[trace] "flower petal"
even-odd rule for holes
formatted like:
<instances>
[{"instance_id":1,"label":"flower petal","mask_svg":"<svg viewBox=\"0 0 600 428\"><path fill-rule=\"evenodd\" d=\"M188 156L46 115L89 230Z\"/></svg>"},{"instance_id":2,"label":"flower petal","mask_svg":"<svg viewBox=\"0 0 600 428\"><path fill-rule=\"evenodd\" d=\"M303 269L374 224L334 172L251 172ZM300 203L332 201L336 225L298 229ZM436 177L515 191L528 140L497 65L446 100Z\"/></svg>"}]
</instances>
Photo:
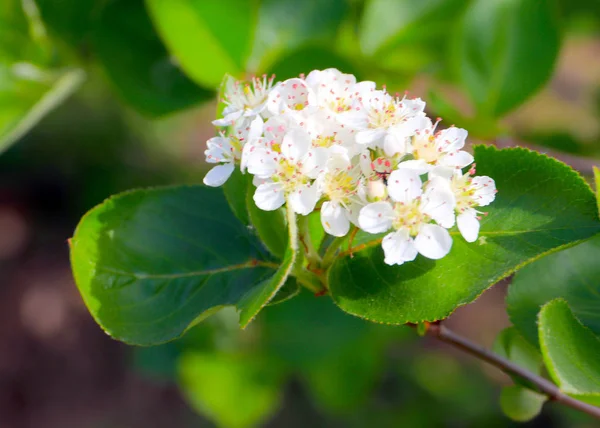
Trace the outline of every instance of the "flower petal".
<instances>
[{"instance_id":1,"label":"flower petal","mask_svg":"<svg viewBox=\"0 0 600 428\"><path fill-rule=\"evenodd\" d=\"M244 112L243 110L237 110L225 115L223 118L212 121L212 124L216 126L227 126L231 125L241 117Z\"/></svg>"},{"instance_id":2,"label":"flower petal","mask_svg":"<svg viewBox=\"0 0 600 428\"><path fill-rule=\"evenodd\" d=\"M374 234L385 232L391 228L394 214L393 207L389 202L382 201L368 204L360 210L358 221L360 227L367 232Z\"/></svg>"},{"instance_id":3,"label":"flower petal","mask_svg":"<svg viewBox=\"0 0 600 428\"><path fill-rule=\"evenodd\" d=\"M439 225L429 224L425 224L421 229L414 241L417 251L425 257L436 260L442 258L448 254L452 245L452 239L448 231Z\"/></svg>"},{"instance_id":4,"label":"flower petal","mask_svg":"<svg viewBox=\"0 0 600 428\"><path fill-rule=\"evenodd\" d=\"M460 232L464 238L468 242L475 242L478 236L480 228L480 224L476 216L476 212L472 209L468 209L464 212L457 216L457 225Z\"/></svg>"},{"instance_id":5,"label":"flower petal","mask_svg":"<svg viewBox=\"0 0 600 428\"><path fill-rule=\"evenodd\" d=\"M271 183L265 183L258 186L254 194L253 198L257 206L261 209L267 211L272 211L278 209L284 204L285 200L282 184L270 182Z\"/></svg>"},{"instance_id":6,"label":"flower petal","mask_svg":"<svg viewBox=\"0 0 600 428\"><path fill-rule=\"evenodd\" d=\"M268 177L274 175L277 169L277 163L275 159L276 155L274 153L259 147L255 147L254 151L251 151L247 158L247 169L251 174L263 177Z\"/></svg>"},{"instance_id":7,"label":"flower petal","mask_svg":"<svg viewBox=\"0 0 600 428\"><path fill-rule=\"evenodd\" d=\"M328 201L321 206L321 220L323 227L328 234L339 237L344 236L348 233L350 227L350 223L343 207L339 204Z\"/></svg>"},{"instance_id":8,"label":"flower petal","mask_svg":"<svg viewBox=\"0 0 600 428\"><path fill-rule=\"evenodd\" d=\"M446 228L452 227L455 222L455 216L454 211L456 204L456 200L454 194L451 189L449 183L446 179L440 177L436 177L428 182L427 187L422 199L420 206L420 210L434 219L437 223Z\"/></svg>"},{"instance_id":9,"label":"flower petal","mask_svg":"<svg viewBox=\"0 0 600 428\"><path fill-rule=\"evenodd\" d=\"M289 200L292 208L297 214L303 215L307 215L311 213L314 209L317 202L319 198L319 193L316 185L304 185L298 189L294 192L290 194Z\"/></svg>"},{"instance_id":10,"label":"flower petal","mask_svg":"<svg viewBox=\"0 0 600 428\"><path fill-rule=\"evenodd\" d=\"M369 129L367 130L359 131L356 136L356 143L359 144L366 145L370 144L375 143L384 137L386 133L384 129Z\"/></svg>"},{"instance_id":11,"label":"flower petal","mask_svg":"<svg viewBox=\"0 0 600 428\"><path fill-rule=\"evenodd\" d=\"M284 135L281 147L281 152L286 158L296 162L300 160L308 151L311 145L311 139L309 134L305 131L299 128L291 130Z\"/></svg>"},{"instance_id":12,"label":"flower petal","mask_svg":"<svg viewBox=\"0 0 600 428\"><path fill-rule=\"evenodd\" d=\"M234 163L225 163L214 167L207 173L203 180L203 183L208 186L214 187L218 187L224 184L228 179L231 175L235 168Z\"/></svg>"},{"instance_id":13,"label":"flower petal","mask_svg":"<svg viewBox=\"0 0 600 428\"><path fill-rule=\"evenodd\" d=\"M436 138L436 146L442 149L442 151L448 152L452 152L457 151L463 148L467 137L469 133L464 129L452 126L441 131Z\"/></svg>"},{"instance_id":14,"label":"flower petal","mask_svg":"<svg viewBox=\"0 0 600 428\"><path fill-rule=\"evenodd\" d=\"M469 153L465 151L459 151L455 152L452 152L443 157L441 163L448 166L452 167L463 168L469 165L474 161L474 157Z\"/></svg>"},{"instance_id":15,"label":"flower petal","mask_svg":"<svg viewBox=\"0 0 600 428\"><path fill-rule=\"evenodd\" d=\"M382 247L385 255L384 262L389 265L400 265L405 262L414 260L418 253L413 241L406 229L402 229L384 236L382 243Z\"/></svg>"},{"instance_id":16,"label":"flower petal","mask_svg":"<svg viewBox=\"0 0 600 428\"><path fill-rule=\"evenodd\" d=\"M404 161L398 164L397 169L408 169L414 171L418 175L422 175L428 172L432 169L430 165L423 159L416 159L414 160L410 160Z\"/></svg>"},{"instance_id":17,"label":"flower petal","mask_svg":"<svg viewBox=\"0 0 600 428\"><path fill-rule=\"evenodd\" d=\"M412 170L406 169L398 169L391 173L388 178L388 189L389 195L395 202L409 203L422 194L422 183L417 173Z\"/></svg>"},{"instance_id":18,"label":"flower petal","mask_svg":"<svg viewBox=\"0 0 600 428\"><path fill-rule=\"evenodd\" d=\"M409 142L407 136L403 135L390 131L385 136L383 146L384 151L387 157L391 157L397 154L406 154Z\"/></svg>"},{"instance_id":19,"label":"flower petal","mask_svg":"<svg viewBox=\"0 0 600 428\"><path fill-rule=\"evenodd\" d=\"M485 176L477 176L472 179L471 186L476 189L473 197L479 206L485 206L489 204L494 201L496 193L496 189L495 182L492 178Z\"/></svg>"}]
</instances>

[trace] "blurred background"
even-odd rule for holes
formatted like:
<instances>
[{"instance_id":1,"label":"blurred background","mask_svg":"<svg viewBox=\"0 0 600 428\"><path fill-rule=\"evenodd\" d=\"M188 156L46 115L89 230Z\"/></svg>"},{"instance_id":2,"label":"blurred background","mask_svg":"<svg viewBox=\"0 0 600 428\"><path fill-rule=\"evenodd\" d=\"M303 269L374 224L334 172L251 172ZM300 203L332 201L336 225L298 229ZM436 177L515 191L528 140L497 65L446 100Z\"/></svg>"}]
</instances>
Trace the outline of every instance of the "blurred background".
<instances>
[{"instance_id":1,"label":"blurred background","mask_svg":"<svg viewBox=\"0 0 600 428\"><path fill-rule=\"evenodd\" d=\"M264 310L247 330L239 331L235 311L221 311L177 341L154 348L130 347L109 339L94 322L82 302L70 272L67 242L82 214L112 194L136 187L202 182L205 141L216 133L210 124L216 112L216 89L225 72L241 77L274 72L279 80L329 66L426 100L428 115L470 130L470 142L531 147L557 157L588 176L600 157L600 2L596 0L306 0L2 0L0 7L0 181L0 428L307 427L507 427L519 425L502 414L498 400L500 386L511 383L501 372L404 328L368 324L340 312L327 297L316 298L308 293ZM494 287L473 304L458 309L448 322L457 331L488 348L508 321L503 304L507 281ZM522 427L597 427L586 417L549 402L540 416Z\"/></svg>"}]
</instances>

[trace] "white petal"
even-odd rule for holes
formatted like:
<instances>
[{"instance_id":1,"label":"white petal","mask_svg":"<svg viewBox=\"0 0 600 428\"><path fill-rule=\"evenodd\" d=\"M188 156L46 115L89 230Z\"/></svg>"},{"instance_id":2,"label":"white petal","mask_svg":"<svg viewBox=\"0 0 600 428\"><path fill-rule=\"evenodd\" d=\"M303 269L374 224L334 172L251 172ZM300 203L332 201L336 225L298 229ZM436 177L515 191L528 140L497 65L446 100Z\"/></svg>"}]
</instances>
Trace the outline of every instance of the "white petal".
<instances>
[{"instance_id":1,"label":"white petal","mask_svg":"<svg viewBox=\"0 0 600 428\"><path fill-rule=\"evenodd\" d=\"M444 151L449 152L457 151L463 148L467 137L469 133L464 129L452 126L440 132L436 139L436 145Z\"/></svg>"},{"instance_id":2,"label":"white petal","mask_svg":"<svg viewBox=\"0 0 600 428\"><path fill-rule=\"evenodd\" d=\"M386 133L384 129L367 129L369 130L359 131L356 136L356 143L359 144L366 145L370 144L375 143L384 137Z\"/></svg>"},{"instance_id":3,"label":"white petal","mask_svg":"<svg viewBox=\"0 0 600 428\"><path fill-rule=\"evenodd\" d=\"M350 222L358 227L359 225L359 214L364 205L365 204L354 202L349 205L346 213L348 218Z\"/></svg>"},{"instance_id":4,"label":"white petal","mask_svg":"<svg viewBox=\"0 0 600 428\"><path fill-rule=\"evenodd\" d=\"M250 128L248 132L247 140L250 141L258 139L262 135L263 131L263 128L264 124L262 119L259 115L250 123Z\"/></svg>"},{"instance_id":5,"label":"white petal","mask_svg":"<svg viewBox=\"0 0 600 428\"><path fill-rule=\"evenodd\" d=\"M205 185L213 187L217 187L223 185L228 179L231 175L235 168L234 163L227 163L215 166L207 173L203 180Z\"/></svg>"},{"instance_id":6,"label":"white petal","mask_svg":"<svg viewBox=\"0 0 600 428\"><path fill-rule=\"evenodd\" d=\"M489 204L494 201L496 193L496 189L495 182L492 178L485 176L477 176L472 179L471 185L476 189L473 197L479 206L485 206Z\"/></svg>"},{"instance_id":7,"label":"white petal","mask_svg":"<svg viewBox=\"0 0 600 428\"><path fill-rule=\"evenodd\" d=\"M469 153L465 151L458 151L449 153L445 156L443 158L442 164L452 167L463 168L471 164L474 160L473 156Z\"/></svg>"},{"instance_id":8,"label":"white petal","mask_svg":"<svg viewBox=\"0 0 600 428\"><path fill-rule=\"evenodd\" d=\"M247 168L250 173L254 175L258 175L262 177L268 177L275 174L277 167L277 163L275 159L275 154L257 146L247 157Z\"/></svg>"},{"instance_id":9,"label":"white petal","mask_svg":"<svg viewBox=\"0 0 600 428\"><path fill-rule=\"evenodd\" d=\"M354 110L350 110L346 112L341 113L336 116L336 120L341 124L355 130L365 130L368 126L368 117L366 112L362 109L358 111Z\"/></svg>"},{"instance_id":10,"label":"white petal","mask_svg":"<svg viewBox=\"0 0 600 428\"><path fill-rule=\"evenodd\" d=\"M409 138L403 135L399 135L393 132L388 132L385 136L383 145L384 151L387 156L391 157L397 154L405 154L407 151L408 139Z\"/></svg>"},{"instance_id":11,"label":"white petal","mask_svg":"<svg viewBox=\"0 0 600 428\"><path fill-rule=\"evenodd\" d=\"M427 188L423 196L420 206L420 210L434 219L437 223L446 228L453 227L455 220L454 209L456 205L455 197L450 187L449 183L445 178L437 177L429 181Z\"/></svg>"},{"instance_id":12,"label":"white petal","mask_svg":"<svg viewBox=\"0 0 600 428\"><path fill-rule=\"evenodd\" d=\"M360 211L358 220L360 228L369 233L375 234L385 232L391 228L394 213L392 205L388 202L381 201L369 204L362 208Z\"/></svg>"},{"instance_id":13,"label":"white petal","mask_svg":"<svg viewBox=\"0 0 600 428\"><path fill-rule=\"evenodd\" d=\"M428 177L430 180L436 177L444 178L445 179L449 180L454 176L455 172L455 168L453 168L445 166L437 166L435 167L429 171Z\"/></svg>"},{"instance_id":14,"label":"white petal","mask_svg":"<svg viewBox=\"0 0 600 428\"><path fill-rule=\"evenodd\" d=\"M418 174L411 170L407 169L398 169L391 173L388 178L388 189L389 195L395 202L409 203L422 194L422 183Z\"/></svg>"},{"instance_id":15,"label":"white petal","mask_svg":"<svg viewBox=\"0 0 600 428\"><path fill-rule=\"evenodd\" d=\"M421 159L417 159L411 160L404 161L398 164L397 169L408 169L414 171L417 175L421 175L426 173L430 171L431 167L425 160Z\"/></svg>"},{"instance_id":16,"label":"white petal","mask_svg":"<svg viewBox=\"0 0 600 428\"><path fill-rule=\"evenodd\" d=\"M268 211L276 210L284 204L285 200L283 189L281 183L265 183L258 186L254 194L253 198L256 204L260 209Z\"/></svg>"},{"instance_id":17,"label":"white petal","mask_svg":"<svg viewBox=\"0 0 600 428\"><path fill-rule=\"evenodd\" d=\"M452 239L448 231L441 226L430 224L426 224L421 229L414 241L417 251L424 256L428 258L437 260L442 258L448 254L452 245Z\"/></svg>"},{"instance_id":18,"label":"white petal","mask_svg":"<svg viewBox=\"0 0 600 428\"><path fill-rule=\"evenodd\" d=\"M300 160L308 151L311 145L311 139L309 134L304 130L297 128L298 129L293 129L286 133L281 144L281 150L283 155L288 159L295 161Z\"/></svg>"},{"instance_id":19,"label":"white petal","mask_svg":"<svg viewBox=\"0 0 600 428\"><path fill-rule=\"evenodd\" d=\"M224 117L213 121L212 124L216 126L227 126L231 125L242 116L243 112L243 110L237 110L228 114Z\"/></svg>"},{"instance_id":20,"label":"white petal","mask_svg":"<svg viewBox=\"0 0 600 428\"><path fill-rule=\"evenodd\" d=\"M388 234L383 238L382 245L385 257L384 262L389 265L400 265L405 262L414 260L417 255L417 250L412 239L411 239L407 230L401 228L401 230Z\"/></svg>"},{"instance_id":21,"label":"white petal","mask_svg":"<svg viewBox=\"0 0 600 428\"><path fill-rule=\"evenodd\" d=\"M328 234L339 237L344 236L349 232L350 224L344 208L339 204L328 201L321 206L321 220L323 227Z\"/></svg>"},{"instance_id":22,"label":"white petal","mask_svg":"<svg viewBox=\"0 0 600 428\"><path fill-rule=\"evenodd\" d=\"M324 170L328 159L329 153L327 149L323 148L314 148L309 150L303 158L301 158L302 167L301 168L301 172L307 176L314 179Z\"/></svg>"},{"instance_id":23,"label":"white petal","mask_svg":"<svg viewBox=\"0 0 600 428\"><path fill-rule=\"evenodd\" d=\"M457 216L457 225L460 232L464 238L468 242L476 242L479 232L480 224L476 217L476 213L473 209L469 209Z\"/></svg>"},{"instance_id":24,"label":"white petal","mask_svg":"<svg viewBox=\"0 0 600 428\"><path fill-rule=\"evenodd\" d=\"M317 202L319 198L318 190L316 185L311 186L309 185L304 185L290 195L290 204L294 212L301 215L307 215L313 211Z\"/></svg>"}]
</instances>

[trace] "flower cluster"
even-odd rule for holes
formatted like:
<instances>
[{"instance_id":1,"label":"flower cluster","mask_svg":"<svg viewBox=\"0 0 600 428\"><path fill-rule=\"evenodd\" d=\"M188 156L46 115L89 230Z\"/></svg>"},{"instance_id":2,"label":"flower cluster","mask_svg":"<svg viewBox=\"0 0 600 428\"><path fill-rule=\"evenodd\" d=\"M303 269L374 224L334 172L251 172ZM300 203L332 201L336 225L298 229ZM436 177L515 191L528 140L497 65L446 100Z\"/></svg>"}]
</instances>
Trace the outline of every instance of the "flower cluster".
<instances>
[{"instance_id":1,"label":"flower cluster","mask_svg":"<svg viewBox=\"0 0 600 428\"><path fill-rule=\"evenodd\" d=\"M453 241L448 230L456 224L465 241L474 242L479 234L479 208L494 201L496 191L494 179L476 175L472 155L462 150L467 136L467 130L453 127L437 131L439 120L433 122L424 114L425 104L421 99L393 96L370 81L357 82L355 76L327 68L274 84L273 78L256 78L247 83L228 80L225 88L223 117L213 122L222 132L207 142L206 161L215 165L205 177L204 183L210 186L221 186L237 168L252 175L256 190L252 199L261 210L275 210L284 205L302 216L319 209L322 225L327 233L339 237L347 234L352 225L372 234L387 233L382 242L386 263L392 265L414 260L418 253L430 259L442 259L450 250Z\"/></svg>"}]
</instances>

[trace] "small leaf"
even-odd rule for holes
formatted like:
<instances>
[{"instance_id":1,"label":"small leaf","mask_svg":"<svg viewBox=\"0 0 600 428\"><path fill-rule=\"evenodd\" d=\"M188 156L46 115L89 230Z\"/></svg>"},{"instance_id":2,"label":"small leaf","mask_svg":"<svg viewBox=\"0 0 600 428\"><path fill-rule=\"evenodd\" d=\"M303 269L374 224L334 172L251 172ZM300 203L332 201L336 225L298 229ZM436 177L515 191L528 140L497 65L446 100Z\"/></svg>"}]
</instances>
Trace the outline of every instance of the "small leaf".
<instances>
[{"instance_id":1,"label":"small leaf","mask_svg":"<svg viewBox=\"0 0 600 428\"><path fill-rule=\"evenodd\" d=\"M355 240L354 257L350 257L348 251L342 252L330 269L328 275L330 291L335 302L346 312L376 322L396 324L413 323L443 319L458 307L476 299L484 290L521 267L544 255L570 246L599 232L600 228L594 195L587 183L571 168L546 156L520 148L500 150L491 147L477 146L474 152L479 174L493 177L499 190L495 202L488 207L489 215L482 218L480 237L477 243L468 244L456 230L451 231L453 246L448 256L436 261L419 256L415 261L399 266L389 266L384 263L380 237L372 236L371 241Z\"/></svg>"},{"instance_id":2,"label":"small leaf","mask_svg":"<svg viewBox=\"0 0 600 428\"><path fill-rule=\"evenodd\" d=\"M25 134L40 121L43 117L62 103L81 85L85 78L85 73L79 69L73 69L53 72L39 69L32 64L15 64L11 67L6 67L0 64L0 153L8 148Z\"/></svg>"},{"instance_id":3,"label":"small leaf","mask_svg":"<svg viewBox=\"0 0 600 428\"><path fill-rule=\"evenodd\" d=\"M506 416L515 421L520 422L526 422L536 417L541 411L543 405L547 399L546 396L518 385L512 385L503 388L500 397L500 403L502 410Z\"/></svg>"},{"instance_id":4,"label":"small leaf","mask_svg":"<svg viewBox=\"0 0 600 428\"><path fill-rule=\"evenodd\" d=\"M93 34L94 45L100 61L112 83L122 98L142 113L151 116L160 116L193 106L214 97L214 91L199 87L183 74L178 65L170 56L156 34L149 19L142 0L130 0L123 2L113 2L105 8Z\"/></svg>"},{"instance_id":5,"label":"small leaf","mask_svg":"<svg viewBox=\"0 0 600 428\"><path fill-rule=\"evenodd\" d=\"M246 70L246 61L250 51L256 19L255 2L246 0L207 0L203 1L189 0L146 0L146 5L158 32L169 49L189 76L198 83L207 87L217 87L226 73L239 76Z\"/></svg>"},{"instance_id":6,"label":"small leaf","mask_svg":"<svg viewBox=\"0 0 600 428\"><path fill-rule=\"evenodd\" d=\"M558 9L556 0L474 0L469 6L459 28L455 33L455 51L453 55L457 74L473 100L480 116L500 117L519 105L539 89L551 76L560 45L560 34Z\"/></svg>"},{"instance_id":7,"label":"small leaf","mask_svg":"<svg viewBox=\"0 0 600 428\"><path fill-rule=\"evenodd\" d=\"M223 428L239 428L254 427L266 421L278 409L281 399L281 386L283 378L281 370L271 362L255 355L233 355L222 353L207 353L189 352L182 355L178 365L179 384L190 404L202 415L207 417Z\"/></svg>"},{"instance_id":8,"label":"small leaf","mask_svg":"<svg viewBox=\"0 0 600 428\"><path fill-rule=\"evenodd\" d=\"M269 306L277 305L291 299L299 294L301 290L301 287L295 277L290 276L276 294L268 303Z\"/></svg>"},{"instance_id":9,"label":"small leaf","mask_svg":"<svg viewBox=\"0 0 600 428\"><path fill-rule=\"evenodd\" d=\"M493 351L503 357L522 367L530 372L540 375L543 367L542 357L539 351L521 336L515 327L508 327L500 332L493 346ZM525 380L517 376L511 376L516 383L529 388L536 388Z\"/></svg>"},{"instance_id":10,"label":"small leaf","mask_svg":"<svg viewBox=\"0 0 600 428\"><path fill-rule=\"evenodd\" d=\"M273 281L264 281L276 274L277 282L283 278L281 270L276 273L278 266L256 238L231 212L220 190L198 186L183 186L127 192L112 198L90 211L81 221L71 242L71 261L76 283L90 312L106 332L115 338L131 344L150 345L165 342L181 335L187 328L226 305L237 306L246 314L253 315L259 306L256 295L271 296L277 287ZM256 290L261 287L267 287L268 291Z\"/></svg>"},{"instance_id":11,"label":"small leaf","mask_svg":"<svg viewBox=\"0 0 600 428\"><path fill-rule=\"evenodd\" d=\"M246 226L250 225L249 213L247 208L246 197L248 186L251 185L252 177L250 174L242 174L239 168L235 168L231 176L222 187L226 199L231 209L237 218Z\"/></svg>"},{"instance_id":12,"label":"small leaf","mask_svg":"<svg viewBox=\"0 0 600 428\"><path fill-rule=\"evenodd\" d=\"M543 357L550 375L562 391L580 400L596 406L600 405L600 361L598 357L600 353L600 340L574 316L566 301L562 299L556 299L543 306L539 316L539 339Z\"/></svg>"},{"instance_id":13,"label":"small leaf","mask_svg":"<svg viewBox=\"0 0 600 428\"><path fill-rule=\"evenodd\" d=\"M542 305L556 298L563 298L568 301L571 308L577 317L596 334L600 336L600 320L597 316L600 310L600 266L598 262L600 258L600 236L596 236L590 240L576 246L545 257L524 268L516 274L508 290L507 303L507 311L512 322L530 343L538 345L537 315Z\"/></svg>"}]
</instances>

